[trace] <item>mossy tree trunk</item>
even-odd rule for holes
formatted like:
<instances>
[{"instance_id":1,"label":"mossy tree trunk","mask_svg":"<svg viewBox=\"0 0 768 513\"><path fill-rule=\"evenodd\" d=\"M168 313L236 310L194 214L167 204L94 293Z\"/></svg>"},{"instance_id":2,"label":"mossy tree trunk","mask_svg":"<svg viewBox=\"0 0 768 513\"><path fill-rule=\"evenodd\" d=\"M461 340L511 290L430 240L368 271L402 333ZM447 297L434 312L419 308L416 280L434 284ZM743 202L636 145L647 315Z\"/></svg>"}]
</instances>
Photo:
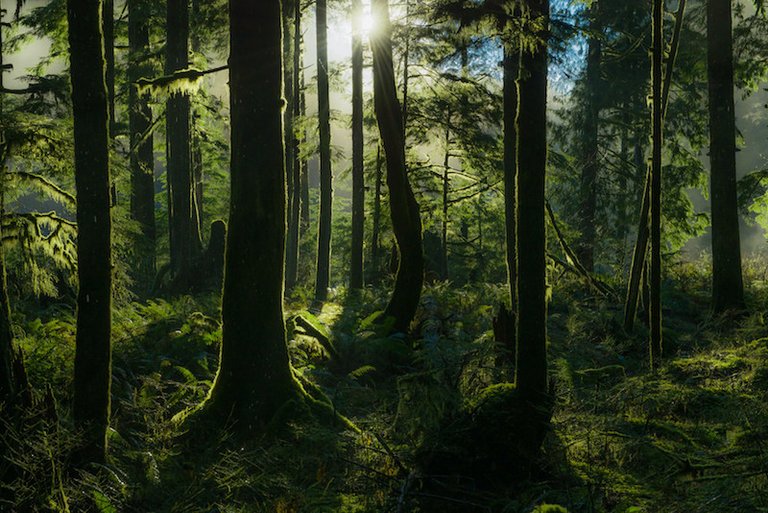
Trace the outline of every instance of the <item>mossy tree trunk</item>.
<instances>
[{"instance_id":1,"label":"mossy tree trunk","mask_svg":"<svg viewBox=\"0 0 768 513\"><path fill-rule=\"evenodd\" d=\"M417 203L407 175L405 155L405 134L401 107L397 95L392 55L392 26L390 21L388 0L373 0L372 9L377 30L371 41L373 53L374 103L377 120L386 158L387 176L392 224L399 253L399 261L393 293L384 314L394 319L394 329L406 332L414 317L419 303L423 284L424 259L422 245L422 230L419 207Z\"/></svg>"},{"instance_id":2,"label":"mossy tree trunk","mask_svg":"<svg viewBox=\"0 0 768 513\"><path fill-rule=\"evenodd\" d=\"M130 143L132 151L130 157L131 183L131 218L139 224L141 234L135 245L139 262L134 274L134 278L142 292L147 293L152 285L156 269L156 228L154 208L154 137L149 131L152 124L152 110L147 97L139 95L137 88L133 85L140 77L150 77L152 73L151 67L147 65L149 57L149 10L151 6L149 0L140 0L128 2L128 21L129 59L128 76L130 83L128 102Z\"/></svg>"},{"instance_id":3,"label":"mossy tree trunk","mask_svg":"<svg viewBox=\"0 0 768 513\"><path fill-rule=\"evenodd\" d=\"M73 406L76 425L84 431L83 447L78 456L81 463L104 461L107 447L106 431L109 423L111 368L111 248L110 183L108 143L108 94L105 79L105 67L100 0L68 0L67 15L69 27L70 67L74 123L75 171L78 234L77 247L79 288L77 302L77 324Z\"/></svg>"},{"instance_id":4,"label":"mossy tree trunk","mask_svg":"<svg viewBox=\"0 0 768 513\"><path fill-rule=\"evenodd\" d=\"M332 218L333 184L330 143L331 144L328 54L327 0L316 0L317 67L320 173L320 206L318 236L315 293L315 299L320 302L327 299L328 289L330 282L330 263Z\"/></svg>"},{"instance_id":5,"label":"mossy tree trunk","mask_svg":"<svg viewBox=\"0 0 768 513\"><path fill-rule=\"evenodd\" d=\"M547 50L549 7L549 0L529 0L528 5L532 22L544 28L537 34L540 40L532 49L523 51L521 57L521 72L518 84L519 104L517 123L517 153L518 157L517 196L517 297L518 301L516 386L523 397L537 398L547 394L547 337L546 320L547 316L545 194L545 184L547 160Z\"/></svg>"},{"instance_id":6,"label":"mossy tree trunk","mask_svg":"<svg viewBox=\"0 0 768 513\"><path fill-rule=\"evenodd\" d=\"M365 201L364 156L363 107L363 48L360 22L362 18L362 0L353 0L351 13L353 26L352 51L352 185L352 220L350 276L350 289L362 289L364 280L364 247Z\"/></svg>"},{"instance_id":7,"label":"mossy tree trunk","mask_svg":"<svg viewBox=\"0 0 768 513\"><path fill-rule=\"evenodd\" d=\"M230 0L230 55L229 59L231 123L231 196L222 309L223 331L220 367L206 407L210 414L232 418L245 430L255 429L269 421L277 410L296 393L287 350L283 310L284 255L286 232L286 192L282 122L282 60L280 0ZM266 147L278 151L264 151Z\"/></svg>"},{"instance_id":8,"label":"mossy tree trunk","mask_svg":"<svg viewBox=\"0 0 768 513\"><path fill-rule=\"evenodd\" d=\"M171 268L174 291L185 291L191 285L193 260L200 254L202 248L200 221L196 208L194 180L192 165L191 142L191 111L189 94L176 92L167 99L166 112L166 135L167 179L169 198L169 221ZM189 63L189 7L188 0L167 0L166 40L166 74L170 75L179 70L186 69Z\"/></svg>"},{"instance_id":9,"label":"mossy tree trunk","mask_svg":"<svg viewBox=\"0 0 768 513\"><path fill-rule=\"evenodd\" d=\"M373 283L378 283L380 277L381 265L381 248L380 241L382 184L383 176L382 169L383 161L381 153L381 144L380 140L377 144L375 177L372 222L371 245L371 263L369 267L369 281Z\"/></svg>"},{"instance_id":10,"label":"mossy tree trunk","mask_svg":"<svg viewBox=\"0 0 768 513\"><path fill-rule=\"evenodd\" d=\"M711 186L712 250L713 265L712 274L712 305L715 313L744 309L743 280L742 274L736 175L736 134L734 104L733 46L731 0L707 0L707 41Z\"/></svg>"}]
</instances>

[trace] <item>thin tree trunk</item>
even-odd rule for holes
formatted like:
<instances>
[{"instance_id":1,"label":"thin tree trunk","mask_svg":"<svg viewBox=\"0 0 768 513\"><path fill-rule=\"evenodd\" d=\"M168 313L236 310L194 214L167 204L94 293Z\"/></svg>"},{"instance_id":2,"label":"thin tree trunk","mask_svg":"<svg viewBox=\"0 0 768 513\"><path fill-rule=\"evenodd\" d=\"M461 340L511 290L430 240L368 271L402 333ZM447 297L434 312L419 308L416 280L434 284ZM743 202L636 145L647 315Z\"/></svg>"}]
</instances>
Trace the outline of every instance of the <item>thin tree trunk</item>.
<instances>
[{"instance_id":1,"label":"thin tree trunk","mask_svg":"<svg viewBox=\"0 0 768 513\"><path fill-rule=\"evenodd\" d=\"M333 192L333 179L331 163L330 142L331 142L328 64L327 23L327 0L316 0L317 55L318 108L320 147L320 211L319 218L315 294L315 301L326 301L330 279L330 266Z\"/></svg>"},{"instance_id":2,"label":"thin tree trunk","mask_svg":"<svg viewBox=\"0 0 768 513\"><path fill-rule=\"evenodd\" d=\"M301 213L303 199L301 193L301 172L302 160L300 156L300 144L295 124L302 115L302 107L301 60L302 54L301 35L301 6L299 0L292 0L289 4L291 12L283 14L287 24L291 15L292 38L293 46L290 78L292 82L292 116L290 132L286 129L286 141L292 148L290 159L286 163L288 176L288 181L291 185L291 191L289 205L289 215L286 260L286 288L289 292L295 287L298 276L298 271Z\"/></svg>"},{"instance_id":3,"label":"thin tree trunk","mask_svg":"<svg viewBox=\"0 0 768 513\"><path fill-rule=\"evenodd\" d=\"M520 78L518 87L519 105L517 122L518 130L517 229L517 255L518 267L517 282L518 312L516 384L523 397L536 398L547 394L546 312L547 308L546 287L546 253L545 188L547 153L547 44L549 0L530 0L529 5L532 18L544 22L544 32L540 35L546 43L538 43L534 49L522 52L520 69L525 70L525 76Z\"/></svg>"},{"instance_id":4,"label":"thin tree trunk","mask_svg":"<svg viewBox=\"0 0 768 513\"><path fill-rule=\"evenodd\" d=\"M380 243L381 211L381 206L382 184L383 178L382 167L383 161L381 153L381 140L377 142L376 167L372 227L371 260L370 280L378 283L381 272Z\"/></svg>"},{"instance_id":5,"label":"thin tree trunk","mask_svg":"<svg viewBox=\"0 0 768 513\"><path fill-rule=\"evenodd\" d=\"M589 39L586 72L586 84L587 90L585 106L584 130L582 145L581 204L581 239L578 249L579 260L587 271L591 273L594 271L594 256L596 237L597 184L599 165L598 159L599 143L598 135L599 131L599 105L601 90L601 63L602 45L598 35L592 34ZM601 30L597 20L599 3L594 1L590 10L592 32L597 32Z\"/></svg>"},{"instance_id":6,"label":"thin tree trunk","mask_svg":"<svg viewBox=\"0 0 768 513\"><path fill-rule=\"evenodd\" d=\"M394 291L384 315L394 319L394 329L401 331L407 330L416 313L422 291L424 265L420 211L407 176L405 156L405 137L401 106L398 101L392 56L392 27L390 22L388 0L373 0L372 8L378 29L376 35L371 38L374 70L374 100L376 115L385 152L392 224L400 255Z\"/></svg>"},{"instance_id":7,"label":"thin tree trunk","mask_svg":"<svg viewBox=\"0 0 768 513\"><path fill-rule=\"evenodd\" d=\"M301 216L300 238L304 237L310 226L310 218L311 214L310 210L309 191L308 160L306 157L302 157L300 169L301 205L300 218ZM300 114L303 121L306 117L306 92L304 66L301 66L300 77L301 85L299 98L300 104ZM307 140L306 129L302 134L302 142Z\"/></svg>"},{"instance_id":8,"label":"thin tree trunk","mask_svg":"<svg viewBox=\"0 0 768 513\"><path fill-rule=\"evenodd\" d=\"M149 4L146 0L128 2L129 67L128 72L130 84L128 103L129 119L130 146L132 150L130 157L131 181L131 218L139 224L141 235L135 245L139 262L134 276L143 293L147 293L153 282L156 269L156 229L154 207L154 139L152 134L146 135L152 125L152 111L147 97L140 96L134 83L141 77L151 76L151 68L146 64L149 51Z\"/></svg>"},{"instance_id":9,"label":"thin tree trunk","mask_svg":"<svg viewBox=\"0 0 768 513\"><path fill-rule=\"evenodd\" d=\"M632 268L628 282L627 297L625 304L625 329L632 329L636 312L642 269L645 263L650 234L649 229L650 205L651 199L650 194L651 168L648 167L646 175L646 183L643 195L637 241L634 250ZM676 22L670 47L663 87L661 94L661 109L662 123L667 109L675 62L679 47L687 0L680 0L675 18ZM636 147L636 159L642 159L642 147L639 141Z\"/></svg>"},{"instance_id":10,"label":"thin tree trunk","mask_svg":"<svg viewBox=\"0 0 768 513\"><path fill-rule=\"evenodd\" d=\"M745 308L743 290L736 174L736 133L734 103L734 80L731 0L707 0L707 40L711 185L712 251L713 266L712 271L712 306L715 313L722 313L729 310L739 311Z\"/></svg>"},{"instance_id":11,"label":"thin tree trunk","mask_svg":"<svg viewBox=\"0 0 768 513\"><path fill-rule=\"evenodd\" d=\"M351 246L350 289L362 289L364 278L364 247L365 201L364 154L363 99L363 49L360 22L362 15L362 0L353 0L352 5L353 32L352 47L352 180L352 223Z\"/></svg>"},{"instance_id":12,"label":"thin tree trunk","mask_svg":"<svg viewBox=\"0 0 768 513\"><path fill-rule=\"evenodd\" d=\"M663 118L662 93L664 44L663 31L664 0L654 0L653 6L652 73L652 152L650 190L650 248L651 252L650 269L650 365L653 370L659 366L662 354L661 283L661 194L662 176Z\"/></svg>"},{"instance_id":13,"label":"thin tree trunk","mask_svg":"<svg viewBox=\"0 0 768 513\"><path fill-rule=\"evenodd\" d=\"M231 151L231 200L222 309L223 333L220 368L204 409L213 417L231 418L247 434L266 425L282 405L297 393L288 358L283 313L283 265L286 231L286 196L281 105L282 87L281 9L279 0L230 0L230 93L232 138ZM277 151L264 151L266 147Z\"/></svg>"},{"instance_id":14,"label":"thin tree trunk","mask_svg":"<svg viewBox=\"0 0 768 513\"><path fill-rule=\"evenodd\" d=\"M450 165L450 138L451 134L450 130L451 110L446 113L447 125L445 132L445 150L443 164L442 189L442 208L441 231L441 280L448 280L449 275L448 252L448 229L449 215Z\"/></svg>"},{"instance_id":15,"label":"thin tree trunk","mask_svg":"<svg viewBox=\"0 0 768 513\"><path fill-rule=\"evenodd\" d=\"M77 323L73 406L75 423L83 432L83 447L77 458L80 463L105 461L107 445L106 431L109 423L111 368L111 252L110 184L108 138L109 113L100 12L101 0L68 0L67 5L69 35L75 153L75 181L77 193L77 214L78 234L77 247L79 288L77 302Z\"/></svg>"},{"instance_id":16,"label":"thin tree trunk","mask_svg":"<svg viewBox=\"0 0 768 513\"><path fill-rule=\"evenodd\" d=\"M109 125L110 137L114 138L116 134L115 95L115 53L114 49L115 45L114 26L114 0L103 0L102 9L102 16L106 70L106 81L108 96L109 119L110 119Z\"/></svg>"},{"instance_id":17,"label":"thin tree trunk","mask_svg":"<svg viewBox=\"0 0 768 513\"><path fill-rule=\"evenodd\" d=\"M504 311L500 312L500 316L507 316L504 326L502 343L504 344L510 363L514 356L516 349L516 321L518 304L517 287L517 184L518 170L517 151L518 133L517 129L518 99L518 82L520 74L520 52L519 41L515 41L512 47L509 42L504 50L503 73L503 96L504 110L503 115L504 177L505 218L506 236L505 240L510 306L511 310L508 314Z\"/></svg>"},{"instance_id":18,"label":"thin tree trunk","mask_svg":"<svg viewBox=\"0 0 768 513\"><path fill-rule=\"evenodd\" d=\"M191 107L191 160L193 187L192 200L193 198L193 236L199 239L200 245L197 249L202 250L202 227L204 212L204 167L201 137L199 132L200 116L199 109ZM198 20L200 16L200 0L191 0L191 14L193 18L193 28L190 39L192 52L197 55L201 50L200 28ZM197 229L197 235L194 234Z\"/></svg>"}]
</instances>

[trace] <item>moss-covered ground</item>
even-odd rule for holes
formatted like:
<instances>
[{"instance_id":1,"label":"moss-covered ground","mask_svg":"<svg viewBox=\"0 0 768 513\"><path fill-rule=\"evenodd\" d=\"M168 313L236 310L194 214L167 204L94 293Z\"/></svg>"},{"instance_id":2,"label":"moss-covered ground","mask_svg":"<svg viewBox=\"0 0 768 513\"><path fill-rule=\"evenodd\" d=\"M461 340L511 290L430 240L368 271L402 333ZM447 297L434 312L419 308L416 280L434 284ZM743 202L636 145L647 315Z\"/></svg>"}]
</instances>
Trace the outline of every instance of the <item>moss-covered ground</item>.
<instances>
[{"instance_id":1,"label":"moss-covered ground","mask_svg":"<svg viewBox=\"0 0 768 513\"><path fill-rule=\"evenodd\" d=\"M455 471L477 451L463 434L466 416L489 386L509 381L512 370L503 367L491 330L493 314L506 295L502 285L481 285L459 288L441 282L427 287L412 339L387 335L372 319L385 306L386 290L372 288L356 295L341 293L307 318L328 334L338 354L331 358L323 346L289 322L291 356L299 381L319 389L361 432L348 429L344 424L301 415L247 440L222 430L203 440L184 437L173 417L203 400L215 374L220 333L217 298L208 296L123 305L115 311L113 407L109 464L79 472L68 470L68 457L77 440L68 411L74 347L74 322L69 306L30 306L16 310L17 335L25 353L30 377L40 397L49 384L57 407L42 403L22 423L3 420L2 441L8 451L1 465L0 511L197 512L448 512L452 511L547 512L737 512L768 511L768 340L768 295L762 270L748 268L750 314L734 319L710 317L705 271L692 264L671 267L665 286L665 360L656 373L648 370L645 328L641 321L630 334L622 330L620 300L614 297L595 298L580 282L554 281L549 321L550 366L556 401L551 427L535 469L490 481ZM287 317L305 312L306 304L298 298L287 303ZM435 453L448 462L443 470L434 464Z\"/></svg>"}]
</instances>

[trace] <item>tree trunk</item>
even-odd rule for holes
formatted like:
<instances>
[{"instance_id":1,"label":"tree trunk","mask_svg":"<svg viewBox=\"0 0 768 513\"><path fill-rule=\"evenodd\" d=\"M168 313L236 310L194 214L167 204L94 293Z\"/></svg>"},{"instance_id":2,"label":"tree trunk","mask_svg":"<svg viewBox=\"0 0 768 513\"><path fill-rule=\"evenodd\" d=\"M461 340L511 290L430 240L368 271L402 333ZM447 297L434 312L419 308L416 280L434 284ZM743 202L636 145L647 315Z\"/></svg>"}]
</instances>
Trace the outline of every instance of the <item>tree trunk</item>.
<instances>
[{"instance_id":1,"label":"tree trunk","mask_svg":"<svg viewBox=\"0 0 768 513\"><path fill-rule=\"evenodd\" d=\"M521 53L521 68L525 74L521 73L518 86L519 108L517 121L518 133L517 226L518 248L517 253L518 269L517 281L518 315L516 382L518 389L523 397L537 398L547 394L546 320L547 316L545 196L545 186L547 155L547 28L539 36L544 39L532 49ZM528 3L533 20L545 21L543 27L548 27L549 0L532 0Z\"/></svg>"},{"instance_id":2,"label":"tree trunk","mask_svg":"<svg viewBox=\"0 0 768 513\"><path fill-rule=\"evenodd\" d=\"M448 280L449 273L448 254L448 242L449 202L450 178L449 172L450 168L450 127L451 113L449 109L446 116L447 124L445 132L445 150L443 164L442 189L442 208L441 231L441 280Z\"/></svg>"},{"instance_id":3,"label":"tree trunk","mask_svg":"<svg viewBox=\"0 0 768 513\"><path fill-rule=\"evenodd\" d=\"M134 84L139 78L151 76L151 67L147 66L149 48L149 4L146 0L128 2L129 65L128 76L130 84L128 103L129 116L131 187L131 218L139 224L141 235L135 243L139 263L133 275L142 293L147 293L153 282L156 269L156 230L154 208L154 139L151 134L147 135L152 125L152 111L147 97L140 96Z\"/></svg>"},{"instance_id":4,"label":"tree trunk","mask_svg":"<svg viewBox=\"0 0 768 513\"><path fill-rule=\"evenodd\" d=\"M734 104L734 80L731 0L707 0L707 41L711 183L712 255L713 262L712 277L712 305L715 313L722 313L729 310L741 310L745 309L742 276L736 172L736 134Z\"/></svg>"},{"instance_id":5,"label":"tree trunk","mask_svg":"<svg viewBox=\"0 0 768 513\"><path fill-rule=\"evenodd\" d=\"M204 211L204 165L201 138L198 127L200 123L200 109L191 107L191 154L193 214L193 233L197 230L197 237L201 242L195 250L195 257L202 251L202 231ZM201 49L200 24L198 20L200 16L200 0L191 0L191 13L193 17L193 29L191 33L190 41L193 54L199 53Z\"/></svg>"},{"instance_id":6,"label":"tree trunk","mask_svg":"<svg viewBox=\"0 0 768 513\"><path fill-rule=\"evenodd\" d=\"M383 161L381 153L381 142L377 142L376 165L376 170L374 192L373 219L372 220L371 263L369 274L371 282L378 282L380 277L381 271L380 243L381 211L382 179L383 181L382 167Z\"/></svg>"},{"instance_id":7,"label":"tree trunk","mask_svg":"<svg viewBox=\"0 0 768 513\"><path fill-rule=\"evenodd\" d=\"M106 83L108 95L109 123L109 131L110 137L114 138L116 134L115 97L115 53L114 49L115 45L114 24L114 0L103 0L102 9L102 17L104 41L104 46L106 66Z\"/></svg>"},{"instance_id":8,"label":"tree trunk","mask_svg":"<svg viewBox=\"0 0 768 513\"><path fill-rule=\"evenodd\" d=\"M373 0L372 8L378 29L376 36L371 38L374 72L374 102L377 120L385 152L392 224L400 256L393 293L384 315L394 318L394 329L406 332L415 315L421 295L424 265L420 211L407 176L405 156L405 136L401 108L398 102L392 56L392 26L390 22L388 0Z\"/></svg>"},{"instance_id":9,"label":"tree trunk","mask_svg":"<svg viewBox=\"0 0 768 513\"><path fill-rule=\"evenodd\" d=\"M77 245L79 291L77 301L77 324L73 406L75 423L83 432L83 447L78 456L79 463L104 462L107 446L106 431L109 423L111 368L111 252L110 184L108 138L108 95L105 79L105 66L100 14L101 0L69 0L67 4L74 127L78 238Z\"/></svg>"},{"instance_id":10,"label":"tree trunk","mask_svg":"<svg viewBox=\"0 0 768 513\"><path fill-rule=\"evenodd\" d=\"M350 289L362 289L364 280L364 241L365 207L364 150L363 111L363 47L360 23L362 16L362 0L353 0L352 7L353 32L352 47L352 184L352 223L351 246Z\"/></svg>"},{"instance_id":11,"label":"tree trunk","mask_svg":"<svg viewBox=\"0 0 768 513\"><path fill-rule=\"evenodd\" d=\"M169 194L169 220L171 265L174 287L176 291L184 291L189 288L192 278L192 267L194 258L199 255L202 247L199 218L195 206L194 178L192 168L191 141L190 99L187 94L176 92L167 100L166 115L166 130L167 178ZM167 20L166 67L165 72L169 75L188 66L189 15L188 0L167 0Z\"/></svg>"},{"instance_id":12,"label":"tree trunk","mask_svg":"<svg viewBox=\"0 0 768 513\"><path fill-rule=\"evenodd\" d=\"M650 248L651 252L650 269L650 365L653 370L659 365L662 354L661 297L661 204L663 129L663 117L662 94L664 44L663 31L664 0L654 0L653 6L652 73L652 153L650 187Z\"/></svg>"},{"instance_id":13,"label":"tree trunk","mask_svg":"<svg viewBox=\"0 0 768 513\"><path fill-rule=\"evenodd\" d=\"M299 140L297 136L295 123L302 115L302 101L301 66L302 59L301 6L299 0L293 0L288 3L290 11L283 14L287 24L289 19L293 31L291 60L292 71L290 78L292 82L292 111L290 132L286 126L286 141L292 148L290 159L286 162L288 181L291 186L289 209L288 235L286 257L286 289L290 291L296 284L298 275L298 269L302 199L301 179L302 161L300 154Z\"/></svg>"},{"instance_id":14,"label":"tree trunk","mask_svg":"<svg viewBox=\"0 0 768 513\"><path fill-rule=\"evenodd\" d=\"M588 272L592 273L594 269L594 256L596 235L597 182L599 166L598 158L599 144L598 136L599 126L599 103L601 91L601 43L599 36L592 34L589 39L586 72L586 96L581 159L583 164L581 179L581 239L578 252L579 261ZM591 24L592 31L596 32L601 31L597 21L598 11L598 2L593 2L590 10Z\"/></svg>"},{"instance_id":15,"label":"tree trunk","mask_svg":"<svg viewBox=\"0 0 768 513\"><path fill-rule=\"evenodd\" d=\"M320 182L320 210L319 219L315 293L315 300L324 302L327 298L330 277L330 265L333 189L333 180L331 164L330 143L331 139L328 70L327 19L327 0L317 0L316 9L317 53L318 111L319 122Z\"/></svg>"},{"instance_id":16,"label":"tree trunk","mask_svg":"<svg viewBox=\"0 0 768 513\"><path fill-rule=\"evenodd\" d=\"M281 97L283 93L282 82L281 10L279 0L230 0L230 42L231 182L230 217L225 260L225 279L222 307L223 332L220 367L205 408L214 417L230 418L248 433L266 424L283 404L297 393L290 368L283 315L283 267L286 231L286 189L284 164ZM263 151L266 147L277 151Z\"/></svg>"},{"instance_id":17,"label":"tree trunk","mask_svg":"<svg viewBox=\"0 0 768 513\"><path fill-rule=\"evenodd\" d=\"M503 114L504 176L506 247L506 263L507 267L511 309L508 313L505 308L498 315L506 320L503 341L507 354L508 364L513 362L516 349L516 313L518 305L517 290L517 185L518 172L517 151L518 136L516 123L518 110L518 82L520 74L520 53L519 42L515 41L515 46L504 48L503 75L503 96L504 110Z\"/></svg>"}]
</instances>

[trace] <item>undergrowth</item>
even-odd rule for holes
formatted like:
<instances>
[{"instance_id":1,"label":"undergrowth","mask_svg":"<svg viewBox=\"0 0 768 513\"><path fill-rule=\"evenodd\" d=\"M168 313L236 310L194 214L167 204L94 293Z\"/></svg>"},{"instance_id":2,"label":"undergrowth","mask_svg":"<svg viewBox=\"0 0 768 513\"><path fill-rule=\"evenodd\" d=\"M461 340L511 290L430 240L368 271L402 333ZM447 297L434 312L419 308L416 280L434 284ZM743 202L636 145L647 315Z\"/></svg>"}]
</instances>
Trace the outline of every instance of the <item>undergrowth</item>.
<instances>
[{"instance_id":1,"label":"undergrowth","mask_svg":"<svg viewBox=\"0 0 768 513\"><path fill-rule=\"evenodd\" d=\"M657 373L648 372L645 328L640 320L632 334L621 329L622 313L614 298L597 299L580 284L563 277L556 282L550 309L550 369L557 402L537 472L492 488L468 474L436 470L424 462L438 452L451 459L469 458L476 448L462 442L468 416L512 378L514 370L503 365L491 329L493 316L507 294L504 286L478 285L457 289L447 282L428 286L411 338L389 334L374 319L385 307L382 290L337 291L336 300L309 314L300 296L288 303L287 320L302 314L332 341L334 354L289 321L289 349L297 377L330 400L333 408L360 428L359 433L309 419L287 423L276 433L256 434L247 442L223 430L202 443L188 443L173 416L201 403L215 377L221 333L217 298L206 296L123 305L115 311L110 457L107 464L73 472L67 462L78 442L69 411L75 327L72 310L65 305L27 305L16 313L16 334L26 356L30 379L40 401L22 417L3 419L0 511L97 512L145 511L194 512L361 512L452 511L656 513L768 511L768 343L766 270L758 265L745 265L751 314L741 319L713 318L707 314L706 268L681 263L669 267L665 288L665 361Z\"/></svg>"}]
</instances>

